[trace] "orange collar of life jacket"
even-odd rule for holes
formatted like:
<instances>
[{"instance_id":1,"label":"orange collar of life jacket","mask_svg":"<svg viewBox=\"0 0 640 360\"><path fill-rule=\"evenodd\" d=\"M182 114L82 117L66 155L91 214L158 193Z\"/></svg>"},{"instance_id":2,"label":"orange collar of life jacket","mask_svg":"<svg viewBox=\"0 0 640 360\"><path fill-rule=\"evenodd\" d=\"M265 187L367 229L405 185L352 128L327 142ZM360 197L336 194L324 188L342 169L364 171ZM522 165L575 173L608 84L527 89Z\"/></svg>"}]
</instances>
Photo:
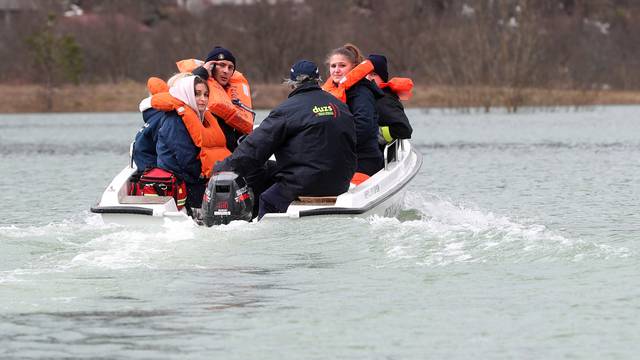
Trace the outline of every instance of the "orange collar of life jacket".
<instances>
[{"instance_id":1,"label":"orange collar of life jacket","mask_svg":"<svg viewBox=\"0 0 640 360\"><path fill-rule=\"evenodd\" d=\"M346 103L346 91L373 71L374 69L372 62L367 59L359 64L346 74L340 82L339 84L335 84L330 77L321 88L333 95L337 98Z\"/></svg>"},{"instance_id":2,"label":"orange collar of life jacket","mask_svg":"<svg viewBox=\"0 0 640 360\"><path fill-rule=\"evenodd\" d=\"M414 86L413 81L408 78L402 78L394 77L387 82L378 84L379 88L383 89L388 87L393 92L398 95L401 100L409 100L412 96L412 90Z\"/></svg>"}]
</instances>

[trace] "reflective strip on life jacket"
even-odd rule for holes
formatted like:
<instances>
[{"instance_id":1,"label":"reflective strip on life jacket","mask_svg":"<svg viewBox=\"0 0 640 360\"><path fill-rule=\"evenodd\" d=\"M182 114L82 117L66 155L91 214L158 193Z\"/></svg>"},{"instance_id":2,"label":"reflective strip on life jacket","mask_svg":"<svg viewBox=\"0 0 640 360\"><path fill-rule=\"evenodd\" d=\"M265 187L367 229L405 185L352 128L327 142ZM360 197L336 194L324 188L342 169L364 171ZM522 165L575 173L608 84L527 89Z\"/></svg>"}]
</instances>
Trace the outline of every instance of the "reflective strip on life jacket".
<instances>
[{"instance_id":1,"label":"reflective strip on life jacket","mask_svg":"<svg viewBox=\"0 0 640 360\"><path fill-rule=\"evenodd\" d=\"M396 77L389 80L388 82L379 84L379 87L382 89L387 87L391 89L391 91L395 93L402 100L409 100L412 96L412 90L414 85L412 80L408 78L400 78Z\"/></svg>"},{"instance_id":2,"label":"reflective strip on life jacket","mask_svg":"<svg viewBox=\"0 0 640 360\"><path fill-rule=\"evenodd\" d=\"M237 99L248 108L252 108L251 93L249 83L242 73L238 71L234 71L227 86L223 88L216 80L210 77L208 81L210 94L208 108L213 114L222 119L226 123L244 134L250 134L253 130L253 114L246 110L232 103L232 99ZM203 61L195 59L188 59L175 62L180 72L192 72L196 67L204 65Z\"/></svg>"},{"instance_id":3,"label":"reflective strip on life jacket","mask_svg":"<svg viewBox=\"0 0 640 360\"><path fill-rule=\"evenodd\" d=\"M346 103L346 91L374 70L373 63L367 59L359 64L346 74L340 82L339 84L335 84L330 77L321 88L330 93L343 102Z\"/></svg>"},{"instance_id":4,"label":"reflective strip on life jacket","mask_svg":"<svg viewBox=\"0 0 640 360\"><path fill-rule=\"evenodd\" d=\"M201 173L206 177L210 177L214 165L216 161L221 161L230 155L230 151L226 148L226 139L215 118L208 111L205 114L203 123L200 121L195 111L178 99L165 92L153 95L151 99L151 106L155 109L165 112L171 111L175 111L180 115L187 130L195 146L200 148L199 158L201 162Z\"/></svg>"},{"instance_id":5,"label":"reflective strip on life jacket","mask_svg":"<svg viewBox=\"0 0 640 360\"><path fill-rule=\"evenodd\" d=\"M186 196L187 198L186 184L183 182L181 182L178 188L177 201L177 205L179 210L180 209L186 205Z\"/></svg>"}]
</instances>

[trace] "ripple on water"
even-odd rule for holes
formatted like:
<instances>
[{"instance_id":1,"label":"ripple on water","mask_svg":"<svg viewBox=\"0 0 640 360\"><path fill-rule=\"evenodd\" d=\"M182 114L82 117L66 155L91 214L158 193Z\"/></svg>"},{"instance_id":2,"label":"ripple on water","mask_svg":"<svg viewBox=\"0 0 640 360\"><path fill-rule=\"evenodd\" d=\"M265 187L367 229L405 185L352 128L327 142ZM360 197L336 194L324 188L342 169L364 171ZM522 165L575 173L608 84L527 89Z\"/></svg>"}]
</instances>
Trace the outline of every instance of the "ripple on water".
<instances>
[{"instance_id":1,"label":"ripple on water","mask_svg":"<svg viewBox=\"0 0 640 360\"><path fill-rule=\"evenodd\" d=\"M372 222L379 239L384 242L385 250L389 258L406 266L412 264L427 266L445 266L453 263L470 262L507 262L511 263L543 261L580 261L591 259L626 258L633 254L628 248L598 243L568 236L549 229L545 225L515 221L506 216L501 216L488 212L451 203L433 196L427 198L418 194L413 194L404 206L415 211L409 212L408 219L375 218ZM421 219L415 219L416 212L420 214Z\"/></svg>"}]
</instances>

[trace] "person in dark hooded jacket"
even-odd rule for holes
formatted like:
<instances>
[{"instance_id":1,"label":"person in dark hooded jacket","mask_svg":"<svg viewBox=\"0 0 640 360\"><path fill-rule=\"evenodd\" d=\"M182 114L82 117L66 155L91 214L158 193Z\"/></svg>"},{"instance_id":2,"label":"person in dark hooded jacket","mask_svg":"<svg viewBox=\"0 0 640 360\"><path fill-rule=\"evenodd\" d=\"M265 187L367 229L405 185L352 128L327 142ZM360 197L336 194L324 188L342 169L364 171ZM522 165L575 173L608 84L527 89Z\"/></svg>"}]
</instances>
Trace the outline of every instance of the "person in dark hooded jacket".
<instances>
[{"instance_id":1,"label":"person in dark hooded jacket","mask_svg":"<svg viewBox=\"0 0 640 360\"><path fill-rule=\"evenodd\" d=\"M162 124L166 113L153 108L151 104L152 95L159 93L169 91L169 84L160 78L150 77L147 82L147 86L150 96L142 100L139 105L139 110L142 114L144 124L136 134L132 147L132 159L137 169L135 175L140 176L146 171L151 169L157 167L157 153L156 148L158 137L158 131ZM180 78L188 76L188 74L176 74L167 81L172 84Z\"/></svg>"},{"instance_id":2,"label":"person in dark hooded jacket","mask_svg":"<svg viewBox=\"0 0 640 360\"><path fill-rule=\"evenodd\" d=\"M271 154L275 154L276 162L267 175L273 184L260 194L255 194L259 201L258 220L266 213L285 212L290 203L300 195L311 196L335 196L347 191L356 168L356 137L353 117L345 104L320 88L317 66L313 62L302 60L293 65L288 83L294 88L285 101L271 111L258 127L240 143L231 156L216 165L215 171L231 170L245 177L264 167Z\"/></svg>"},{"instance_id":3,"label":"person in dark hooded jacket","mask_svg":"<svg viewBox=\"0 0 640 360\"><path fill-rule=\"evenodd\" d=\"M376 101L376 109L379 115L378 124L380 129L379 134L379 144L384 145L398 139L410 139L413 130L405 113L404 108L396 91L400 91L394 86L395 82L389 82L389 77L386 57L382 55L370 54L368 58L374 66L374 71L368 76L383 90L384 96ZM405 88L401 90L411 91L413 84L410 79L402 78Z\"/></svg>"},{"instance_id":4,"label":"person in dark hooded jacket","mask_svg":"<svg viewBox=\"0 0 640 360\"><path fill-rule=\"evenodd\" d=\"M206 186L206 180L201 176L202 170L202 164L199 157L201 149L195 145L180 115L176 111L164 112L162 122L158 131L158 137L156 145L157 157L157 166L171 172L186 183L187 191L186 208L191 209L201 207L202 199ZM209 91L206 81L197 76L189 76L178 79L170 88L169 94L194 110L198 115L199 119L203 122L204 114L207 110Z\"/></svg>"},{"instance_id":5,"label":"person in dark hooded jacket","mask_svg":"<svg viewBox=\"0 0 640 360\"><path fill-rule=\"evenodd\" d=\"M155 94L162 92L167 92L169 89L168 84L162 79L155 77L150 77L147 81L147 87L150 96L142 100L139 105L139 110L142 114L144 124L137 134L132 145L132 161L136 166L137 170L135 175L139 176L147 170L157 167L157 154L156 149L157 137L157 133L161 123L162 113L151 106L151 97Z\"/></svg>"}]
</instances>

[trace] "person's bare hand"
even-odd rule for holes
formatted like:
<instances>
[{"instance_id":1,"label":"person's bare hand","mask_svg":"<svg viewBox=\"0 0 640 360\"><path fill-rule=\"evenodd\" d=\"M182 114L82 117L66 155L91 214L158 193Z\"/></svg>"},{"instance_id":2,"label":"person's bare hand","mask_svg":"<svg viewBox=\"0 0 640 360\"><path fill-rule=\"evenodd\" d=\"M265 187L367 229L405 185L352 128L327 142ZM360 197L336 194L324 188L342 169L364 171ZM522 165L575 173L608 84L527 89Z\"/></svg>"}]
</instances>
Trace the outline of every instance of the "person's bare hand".
<instances>
[{"instance_id":1,"label":"person's bare hand","mask_svg":"<svg viewBox=\"0 0 640 360\"><path fill-rule=\"evenodd\" d=\"M206 62L203 66L207 71L210 78L214 75L213 74L212 71L216 63L215 59L210 61Z\"/></svg>"}]
</instances>

